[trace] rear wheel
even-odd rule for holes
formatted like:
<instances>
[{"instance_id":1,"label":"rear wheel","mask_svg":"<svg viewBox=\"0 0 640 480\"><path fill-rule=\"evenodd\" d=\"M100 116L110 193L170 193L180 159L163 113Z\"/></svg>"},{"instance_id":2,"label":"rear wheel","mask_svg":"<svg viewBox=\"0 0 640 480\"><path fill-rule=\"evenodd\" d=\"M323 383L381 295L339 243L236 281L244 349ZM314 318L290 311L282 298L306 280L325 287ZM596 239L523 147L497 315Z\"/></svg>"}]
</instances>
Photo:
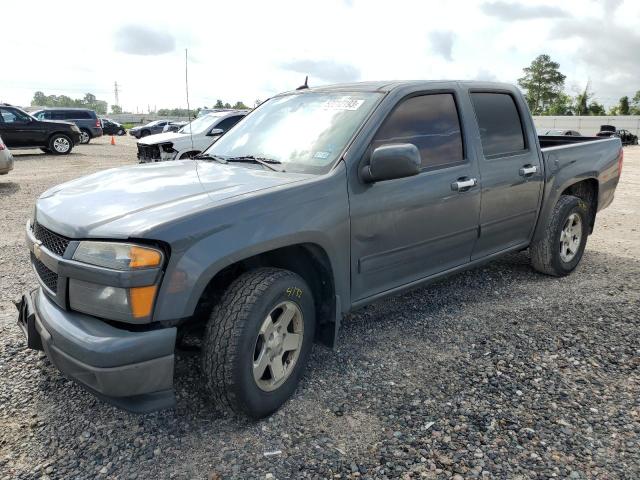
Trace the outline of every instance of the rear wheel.
<instances>
[{"instance_id":1,"label":"rear wheel","mask_svg":"<svg viewBox=\"0 0 640 480\"><path fill-rule=\"evenodd\" d=\"M302 375L312 347L315 325L314 301L309 287L301 277L290 271L273 268L261 268L243 274L231 284L214 309L206 328L202 353L202 369L207 388L216 404L224 408L256 418L262 418L277 410L293 393Z\"/></svg>"},{"instance_id":2,"label":"rear wheel","mask_svg":"<svg viewBox=\"0 0 640 480\"><path fill-rule=\"evenodd\" d=\"M122 128L118 130L117 134L118 136L122 136L126 134L126 131Z\"/></svg>"},{"instance_id":3,"label":"rear wheel","mask_svg":"<svg viewBox=\"0 0 640 480\"><path fill-rule=\"evenodd\" d=\"M143 131L142 129L142 133L141 131L140 137L144 137L150 135L150 131L148 129L144 129Z\"/></svg>"},{"instance_id":4,"label":"rear wheel","mask_svg":"<svg viewBox=\"0 0 640 480\"><path fill-rule=\"evenodd\" d=\"M566 276L575 269L582 258L588 236L589 220L589 208L583 200L574 196L567 195L560 197L553 211L551 219L544 234L543 238L531 245L530 249L532 266L538 271L552 276Z\"/></svg>"},{"instance_id":5,"label":"rear wheel","mask_svg":"<svg viewBox=\"0 0 640 480\"><path fill-rule=\"evenodd\" d=\"M91 138L90 132L85 129L82 129L80 133L80 144L87 144L90 142Z\"/></svg>"},{"instance_id":6,"label":"rear wheel","mask_svg":"<svg viewBox=\"0 0 640 480\"><path fill-rule=\"evenodd\" d=\"M54 134L50 139L49 146L49 150L53 153L59 155L64 155L70 153L73 147L73 143L71 139L67 135L61 134Z\"/></svg>"}]
</instances>

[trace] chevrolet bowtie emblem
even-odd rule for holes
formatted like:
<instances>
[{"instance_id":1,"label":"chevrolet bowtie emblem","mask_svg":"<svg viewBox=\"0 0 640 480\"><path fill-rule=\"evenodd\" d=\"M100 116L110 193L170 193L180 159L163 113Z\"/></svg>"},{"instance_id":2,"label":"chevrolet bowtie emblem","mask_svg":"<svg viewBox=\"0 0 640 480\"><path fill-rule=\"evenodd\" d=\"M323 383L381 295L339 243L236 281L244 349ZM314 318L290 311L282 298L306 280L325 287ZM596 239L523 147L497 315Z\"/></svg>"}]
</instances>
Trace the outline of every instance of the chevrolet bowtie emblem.
<instances>
[{"instance_id":1,"label":"chevrolet bowtie emblem","mask_svg":"<svg viewBox=\"0 0 640 480\"><path fill-rule=\"evenodd\" d=\"M33 249L34 256L39 260L40 260L42 253L41 247L42 243L42 242L38 240L39 241L34 242Z\"/></svg>"}]
</instances>

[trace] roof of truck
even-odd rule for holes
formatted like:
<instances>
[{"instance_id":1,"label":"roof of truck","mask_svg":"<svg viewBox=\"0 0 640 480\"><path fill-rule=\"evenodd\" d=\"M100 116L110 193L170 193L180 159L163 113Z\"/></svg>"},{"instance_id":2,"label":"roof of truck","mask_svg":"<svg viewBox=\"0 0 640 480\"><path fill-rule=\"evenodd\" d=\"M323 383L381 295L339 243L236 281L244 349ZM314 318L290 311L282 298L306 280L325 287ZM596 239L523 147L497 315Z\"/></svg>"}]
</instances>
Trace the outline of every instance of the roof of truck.
<instances>
[{"instance_id":1,"label":"roof of truck","mask_svg":"<svg viewBox=\"0 0 640 480\"><path fill-rule=\"evenodd\" d=\"M446 83L455 84L474 84L479 87L488 88L513 88L512 84L501 82L493 82L473 80L390 80L388 81L370 81L324 85L297 90L301 92L308 91L349 91L353 92L360 91L369 91L388 92L397 88L408 87L414 87L423 85L427 88L429 85ZM287 94L292 92L283 92Z\"/></svg>"}]
</instances>

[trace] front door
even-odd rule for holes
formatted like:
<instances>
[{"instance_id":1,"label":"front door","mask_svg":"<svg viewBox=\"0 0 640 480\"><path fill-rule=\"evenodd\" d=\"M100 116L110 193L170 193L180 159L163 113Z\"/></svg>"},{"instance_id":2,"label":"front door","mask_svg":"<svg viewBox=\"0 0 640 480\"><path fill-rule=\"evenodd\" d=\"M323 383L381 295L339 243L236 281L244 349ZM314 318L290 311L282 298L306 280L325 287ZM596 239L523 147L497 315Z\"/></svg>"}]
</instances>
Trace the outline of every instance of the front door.
<instances>
[{"instance_id":1,"label":"front door","mask_svg":"<svg viewBox=\"0 0 640 480\"><path fill-rule=\"evenodd\" d=\"M532 126L528 129L523 128L524 115L518 110L516 101L511 93L482 91L470 94L480 133L479 164L482 187L480 222L480 235L472 255L473 260L514 247L526 244L530 239L537 218L543 181L543 173L537 146L532 135L526 136L524 131L533 131Z\"/></svg>"},{"instance_id":2,"label":"front door","mask_svg":"<svg viewBox=\"0 0 640 480\"><path fill-rule=\"evenodd\" d=\"M350 181L352 301L357 301L392 289L469 262L472 249L477 236L480 193L476 163L467 156L463 143L455 92L413 95L402 100L388 116L374 137L366 155L370 156L372 150L382 145L398 143L412 143L418 147L422 158L422 171L415 176L366 184L353 177Z\"/></svg>"},{"instance_id":3,"label":"front door","mask_svg":"<svg viewBox=\"0 0 640 480\"><path fill-rule=\"evenodd\" d=\"M32 118L17 110L9 107L0 107L0 134L9 148L13 148L34 145L34 137L39 133L33 129L33 124L38 124Z\"/></svg>"}]
</instances>

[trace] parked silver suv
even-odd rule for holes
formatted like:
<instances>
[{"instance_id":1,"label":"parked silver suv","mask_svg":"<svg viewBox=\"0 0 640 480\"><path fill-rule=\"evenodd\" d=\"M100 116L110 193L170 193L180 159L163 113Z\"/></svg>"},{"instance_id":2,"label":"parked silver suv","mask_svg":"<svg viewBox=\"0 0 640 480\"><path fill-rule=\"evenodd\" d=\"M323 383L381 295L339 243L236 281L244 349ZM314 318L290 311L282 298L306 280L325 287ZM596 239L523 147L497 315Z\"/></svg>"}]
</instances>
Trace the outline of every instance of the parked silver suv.
<instances>
[{"instance_id":1,"label":"parked silver suv","mask_svg":"<svg viewBox=\"0 0 640 480\"><path fill-rule=\"evenodd\" d=\"M8 147L4 143L0 136L0 175L4 175L9 173L13 168L13 157Z\"/></svg>"}]
</instances>

